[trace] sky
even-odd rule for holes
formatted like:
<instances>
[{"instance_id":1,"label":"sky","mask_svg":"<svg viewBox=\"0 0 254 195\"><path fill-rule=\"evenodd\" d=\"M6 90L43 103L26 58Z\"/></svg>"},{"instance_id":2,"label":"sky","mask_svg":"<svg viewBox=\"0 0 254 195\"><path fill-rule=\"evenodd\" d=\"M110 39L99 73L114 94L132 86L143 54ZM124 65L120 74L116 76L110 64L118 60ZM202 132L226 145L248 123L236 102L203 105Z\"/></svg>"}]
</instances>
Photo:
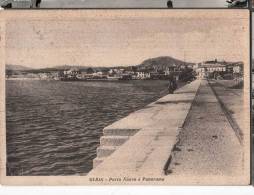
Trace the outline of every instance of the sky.
<instances>
[{"instance_id":1,"label":"sky","mask_svg":"<svg viewBox=\"0 0 254 195\"><path fill-rule=\"evenodd\" d=\"M190 62L197 62L215 59L231 61L243 61L244 56L243 53L249 45L248 42L248 29L244 25L248 23L247 14L243 15L230 12L223 14L218 14L214 12L209 14L210 11L199 11L196 15L189 11L185 13L178 11L173 12L139 11L138 15L136 10L121 12L116 12L113 14L102 10L96 13L92 12L76 15L59 13L56 17L52 14L48 17L43 17L39 14L31 19L27 16L11 19L6 24L6 64L22 65L35 68L52 67L60 65L103 66L107 67L111 66L134 65L139 64L146 59L161 56L169 56Z\"/></svg>"}]
</instances>

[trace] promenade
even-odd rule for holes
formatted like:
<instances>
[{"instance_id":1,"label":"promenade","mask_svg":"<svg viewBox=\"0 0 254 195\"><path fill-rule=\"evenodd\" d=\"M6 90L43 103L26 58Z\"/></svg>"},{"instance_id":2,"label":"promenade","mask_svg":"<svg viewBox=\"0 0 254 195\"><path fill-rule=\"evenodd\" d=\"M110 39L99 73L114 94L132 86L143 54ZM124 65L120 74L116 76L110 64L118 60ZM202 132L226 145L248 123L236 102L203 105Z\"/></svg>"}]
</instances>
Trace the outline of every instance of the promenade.
<instances>
[{"instance_id":1,"label":"promenade","mask_svg":"<svg viewBox=\"0 0 254 195\"><path fill-rule=\"evenodd\" d=\"M241 174L243 165L242 162L242 147L235 133L235 129L231 125L227 118L231 116L226 116L218 101L218 100L207 81L203 81L200 86L199 90L189 114L189 118L187 119L184 127L180 133L178 138L179 142L177 143L173 152L171 166L167 169L172 172L172 176L177 175L213 175L237 175Z\"/></svg>"},{"instance_id":2,"label":"promenade","mask_svg":"<svg viewBox=\"0 0 254 195\"><path fill-rule=\"evenodd\" d=\"M97 157L94 161L94 169L88 173L88 177L93 177L97 176L104 177L122 178L127 177L136 177L163 178L163 182L171 184L177 184L182 183L186 184L211 183L223 183L223 179L228 178L233 183L235 182L239 184L246 182L243 178L246 170L246 164L243 144L244 134L242 131L243 126L240 109L243 109L243 96L240 89L234 89L222 81L217 81L197 80L177 90L174 94L170 94L116 122L104 129L104 135L101 139L100 146L97 151ZM103 183L113 183L106 179ZM133 184L129 181L121 182L127 184ZM143 184L149 184L146 180ZM150 184L155 181L151 180Z\"/></svg>"}]
</instances>

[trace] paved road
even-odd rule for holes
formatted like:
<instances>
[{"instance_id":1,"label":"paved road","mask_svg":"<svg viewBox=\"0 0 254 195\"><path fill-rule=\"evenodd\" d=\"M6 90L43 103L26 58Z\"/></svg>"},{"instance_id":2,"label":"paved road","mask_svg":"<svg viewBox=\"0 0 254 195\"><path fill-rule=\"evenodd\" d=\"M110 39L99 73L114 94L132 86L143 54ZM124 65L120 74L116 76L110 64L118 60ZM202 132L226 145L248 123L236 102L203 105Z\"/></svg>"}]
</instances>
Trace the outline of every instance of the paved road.
<instances>
[{"instance_id":1,"label":"paved road","mask_svg":"<svg viewBox=\"0 0 254 195\"><path fill-rule=\"evenodd\" d=\"M179 141L173 153L172 161L169 168L172 172L172 176L182 175L186 176L190 175L201 176L214 176L218 175L233 176L240 175L242 171L242 165L243 157L242 148L233 130L228 121L207 81L202 81L201 85L192 108L189 114L189 117L184 127L179 136Z\"/></svg>"},{"instance_id":2,"label":"paved road","mask_svg":"<svg viewBox=\"0 0 254 195\"><path fill-rule=\"evenodd\" d=\"M239 83L235 81L231 80L219 80L215 81L210 81L210 85L215 91L215 92L223 105L225 111L229 117L230 123L233 125L237 135L239 138L243 139L243 130L249 127L245 126L250 122L246 122L244 119L248 118L244 115L249 115L249 113L245 111L243 115L244 107L244 103L245 103L243 94L244 94L243 88L242 87L238 87Z\"/></svg>"},{"instance_id":3,"label":"paved road","mask_svg":"<svg viewBox=\"0 0 254 195\"><path fill-rule=\"evenodd\" d=\"M60 0L42 0L41 7L42 8L84 8L82 7L89 8L97 8L95 7L103 8L107 7L114 8L120 8L118 7L127 8L166 8L167 6L167 0ZM178 8L188 7L186 8L193 7L227 7L227 5L226 0L173 0L173 4L175 8L180 7Z\"/></svg>"}]
</instances>

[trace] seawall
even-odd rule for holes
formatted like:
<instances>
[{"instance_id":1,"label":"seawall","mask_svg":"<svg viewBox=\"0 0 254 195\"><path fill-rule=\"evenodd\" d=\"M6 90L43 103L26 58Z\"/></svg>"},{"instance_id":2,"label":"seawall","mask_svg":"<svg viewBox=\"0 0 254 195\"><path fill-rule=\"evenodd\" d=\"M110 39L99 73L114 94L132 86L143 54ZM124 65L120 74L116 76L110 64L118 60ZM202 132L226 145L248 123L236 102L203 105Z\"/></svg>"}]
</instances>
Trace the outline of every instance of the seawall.
<instances>
[{"instance_id":1,"label":"seawall","mask_svg":"<svg viewBox=\"0 0 254 195\"><path fill-rule=\"evenodd\" d=\"M171 156L171 152L177 142L177 137L180 130L183 126L200 85L200 80L196 80L175 91L175 93L167 95L148 105L142 109L130 114L126 117L104 128L103 135L100 140L100 145L97 149L97 156L93 162L93 169L88 174L89 177L98 176L135 176L144 173L147 175L162 176L167 174L165 171L170 161Z\"/></svg>"}]
</instances>

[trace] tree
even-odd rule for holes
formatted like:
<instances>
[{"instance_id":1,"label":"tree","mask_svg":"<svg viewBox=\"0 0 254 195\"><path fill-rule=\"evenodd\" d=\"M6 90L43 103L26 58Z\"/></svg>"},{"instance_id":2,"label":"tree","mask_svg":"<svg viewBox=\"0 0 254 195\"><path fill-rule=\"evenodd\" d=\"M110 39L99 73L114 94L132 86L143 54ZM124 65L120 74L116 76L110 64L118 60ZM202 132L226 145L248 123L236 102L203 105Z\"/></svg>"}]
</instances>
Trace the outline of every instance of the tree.
<instances>
[{"instance_id":1,"label":"tree","mask_svg":"<svg viewBox=\"0 0 254 195\"><path fill-rule=\"evenodd\" d=\"M6 74L7 78L11 77L13 74L14 73L13 70L6 70Z\"/></svg>"},{"instance_id":2,"label":"tree","mask_svg":"<svg viewBox=\"0 0 254 195\"><path fill-rule=\"evenodd\" d=\"M88 68L86 71L87 74L91 74L95 72L94 71L92 68Z\"/></svg>"},{"instance_id":3,"label":"tree","mask_svg":"<svg viewBox=\"0 0 254 195\"><path fill-rule=\"evenodd\" d=\"M179 77L180 80L185 81L190 81L194 79L193 70L189 68L186 67L180 74Z\"/></svg>"}]
</instances>

